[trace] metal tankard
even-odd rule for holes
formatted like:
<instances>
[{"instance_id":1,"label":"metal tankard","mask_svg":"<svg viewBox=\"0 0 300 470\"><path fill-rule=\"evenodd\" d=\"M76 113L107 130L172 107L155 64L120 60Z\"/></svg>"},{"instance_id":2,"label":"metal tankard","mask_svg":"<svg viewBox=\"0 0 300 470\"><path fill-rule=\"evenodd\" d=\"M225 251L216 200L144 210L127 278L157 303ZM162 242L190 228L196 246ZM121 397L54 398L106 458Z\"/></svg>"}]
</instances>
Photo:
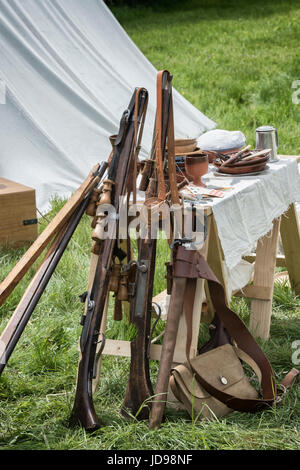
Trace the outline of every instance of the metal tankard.
<instances>
[{"instance_id":1,"label":"metal tankard","mask_svg":"<svg viewBox=\"0 0 300 470\"><path fill-rule=\"evenodd\" d=\"M277 129L272 126L269 125L265 126L261 126L256 129L256 149L271 149L271 161L278 161L279 159L277 155L277 150L279 143L278 134Z\"/></svg>"}]
</instances>

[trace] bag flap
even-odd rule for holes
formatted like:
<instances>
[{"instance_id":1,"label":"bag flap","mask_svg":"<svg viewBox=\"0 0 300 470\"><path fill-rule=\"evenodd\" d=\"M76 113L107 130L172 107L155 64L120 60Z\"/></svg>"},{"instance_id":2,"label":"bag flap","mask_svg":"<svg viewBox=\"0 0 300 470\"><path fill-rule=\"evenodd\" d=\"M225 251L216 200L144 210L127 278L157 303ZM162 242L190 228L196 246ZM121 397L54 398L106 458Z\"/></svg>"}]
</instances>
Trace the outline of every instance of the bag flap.
<instances>
[{"instance_id":1,"label":"bag flap","mask_svg":"<svg viewBox=\"0 0 300 470\"><path fill-rule=\"evenodd\" d=\"M187 364L182 364L171 370L175 378L175 382L182 388L180 389L185 389L185 393L187 392L197 398L203 399L207 398L211 395L203 389L197 381L189 368Z\"/></svg>"},{"instance_id":2,"label":"bag flap","mask_svg":"<svg viewBox=\"0 0 300 470\"><path fill-rule=\"evenodd\" d=\"M190 361L192 365L205 380L217 389L224 391L242 380L245 376L241 363L235 351L233 346L229 344L224 345L209 351L194 358ZM210 396L198 383L190 369L188 363L177 366L172 372L176 378L177 382L181 382L190 393L197 398L206 398Z\"/></svg>"}]
</instances>

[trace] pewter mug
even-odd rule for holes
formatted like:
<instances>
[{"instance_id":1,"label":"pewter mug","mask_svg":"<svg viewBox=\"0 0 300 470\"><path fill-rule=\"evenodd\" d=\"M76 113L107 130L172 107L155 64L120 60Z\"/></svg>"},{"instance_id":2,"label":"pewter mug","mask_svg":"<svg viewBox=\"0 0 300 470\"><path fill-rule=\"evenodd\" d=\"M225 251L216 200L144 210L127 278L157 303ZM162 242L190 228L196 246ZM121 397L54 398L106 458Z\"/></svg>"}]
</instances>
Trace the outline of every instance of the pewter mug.
<instances>
[{"instance_id":1,"label":"pewter mug","mask_svg":"<svg viewBox=\"0 0 300 470\"><path fill-rule=\"evenodd\" d=\"M279 159L277 155L277 150L279 143L278 134L277 129L272 126L261 126L256 129L256 149L271 149L271 155L270 153L271 161L278 161Z\"/></svg>"}]
</instances>

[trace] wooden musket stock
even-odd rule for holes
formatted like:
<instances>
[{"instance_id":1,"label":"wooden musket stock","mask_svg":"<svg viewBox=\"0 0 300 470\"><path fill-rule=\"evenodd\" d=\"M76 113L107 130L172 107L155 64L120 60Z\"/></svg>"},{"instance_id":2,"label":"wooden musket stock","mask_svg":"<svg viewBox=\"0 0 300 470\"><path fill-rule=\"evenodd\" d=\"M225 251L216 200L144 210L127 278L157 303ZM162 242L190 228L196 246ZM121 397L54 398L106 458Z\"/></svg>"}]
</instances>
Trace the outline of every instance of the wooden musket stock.
<instances>
[{"instance_id":1,"label":"wooden musket stock","mask_svg":"<svg viewBox=\"0 0 300 470\"><path fill-rule=\"evenodd\" d=\"M78 367L77 383L74 404L69 423L73 426L78 424L91 432L99 427L99 420L94 407L92 392L92 383L95 365L97 345L99 341L100 329L104 307L109 287L109 283L113 258L118 256L116 239L109 232L106 238L100 241L100 250L93 285L89 297L88 305L80 340L81 356ZM107 180L112 181L111 193L111 202L117 215L119 211L120 197L124 194L130 184L132 161L135 154L134 149L135 124L134 119L134 108L138 105L137 120L138 124L146 110L148 94L145 89L136 89L133 95L128 108L123 114L120 124L119 132L115 140L114 149L110 164ZM101 340L104 345L103 334Z\"/></svg>"},{"instance_id":2,"label":"wooden musket stock","mask_svg":"<svg viewBox=\"0 0 300 470\"><path fill-rule=\"evenodd\" d=\"M139 419L148 419L151 407L151 399L153 392L149 370L149 353L151 340L150 336L152 309L152 303L157 237L152 233L150 224L148 219L147 234L145 238L140 238L138 248L138 257L135 284L135 293L131 300L130 309L130 319L137 329L137 336L131 343L131 355L130 372L125 396L122 406L122 414L127 417L132 415ZM152 156L151 165L153 170L158 167L163 170L165 162L165 153L169 122L169 114L171 97L170 90L172 78L166 70L158 73L157 88L157 109L152 150ZM146 206L149 202L148 217L150 217L151 205L150 197L155 205L159 204L158 193L163 193L164 183L156 178L151 179L153 187L150 196L149 187L146 196ZM152 159L155 154L155 160Z\"/></svg>"}]
</instances>

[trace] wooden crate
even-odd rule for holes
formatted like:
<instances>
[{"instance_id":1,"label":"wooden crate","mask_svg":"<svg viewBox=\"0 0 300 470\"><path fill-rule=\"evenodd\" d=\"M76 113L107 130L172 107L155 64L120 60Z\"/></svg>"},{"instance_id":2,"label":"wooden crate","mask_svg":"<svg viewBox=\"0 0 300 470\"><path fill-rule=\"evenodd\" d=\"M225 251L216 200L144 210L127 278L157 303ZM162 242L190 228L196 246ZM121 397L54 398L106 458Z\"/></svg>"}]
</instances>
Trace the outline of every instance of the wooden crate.
<instances>
[{"instance_id":1,"label":"wooden crate","mask_svg":"<svg viewBox=\"0 0 300 470\"><path fill-rule=\"evenodd\" d=\"M27 244L33 241L37 238L37 220L36 209L35 190L31 188L4 178L0 178L0 245L11 245L15 247L19 247Z\"/></svg>"}]
</instances>

